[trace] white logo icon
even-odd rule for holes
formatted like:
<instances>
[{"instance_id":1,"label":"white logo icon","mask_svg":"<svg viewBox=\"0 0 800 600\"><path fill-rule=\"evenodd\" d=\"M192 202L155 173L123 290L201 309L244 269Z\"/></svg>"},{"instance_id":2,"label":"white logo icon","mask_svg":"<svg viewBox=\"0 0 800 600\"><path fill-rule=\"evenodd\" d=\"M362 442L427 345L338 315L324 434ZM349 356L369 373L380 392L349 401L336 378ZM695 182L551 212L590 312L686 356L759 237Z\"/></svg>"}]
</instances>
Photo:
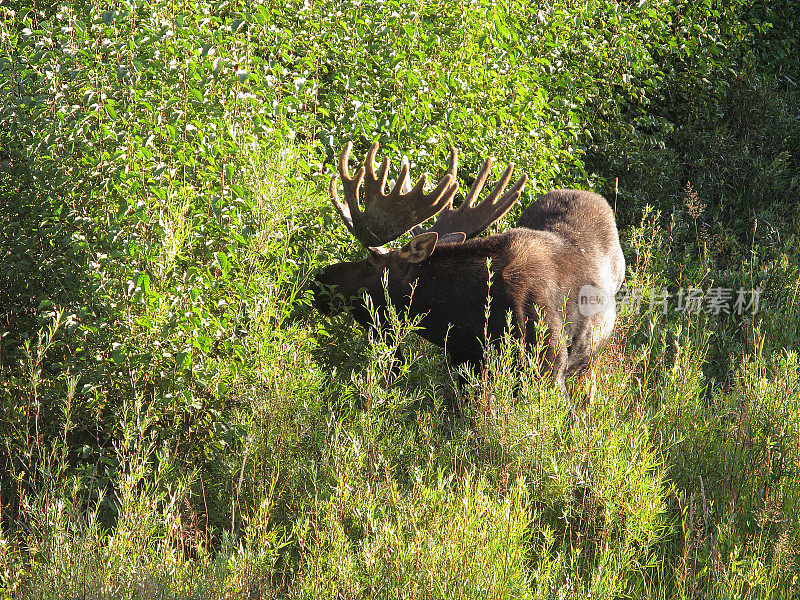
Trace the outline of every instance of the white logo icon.
<instances>
[{"instance_id":1,"label":"white logo icon","mask_svg":"<svg viewBox=\"0 0 800 600\"><path fill-rule=\"evenodd\" d=\"M581 315L586 316L591 316L605 311L614 306L614 297L601 289L590 285L585 285L580 288L578 296L578 305Z\"/></svg>"}]
</instances>

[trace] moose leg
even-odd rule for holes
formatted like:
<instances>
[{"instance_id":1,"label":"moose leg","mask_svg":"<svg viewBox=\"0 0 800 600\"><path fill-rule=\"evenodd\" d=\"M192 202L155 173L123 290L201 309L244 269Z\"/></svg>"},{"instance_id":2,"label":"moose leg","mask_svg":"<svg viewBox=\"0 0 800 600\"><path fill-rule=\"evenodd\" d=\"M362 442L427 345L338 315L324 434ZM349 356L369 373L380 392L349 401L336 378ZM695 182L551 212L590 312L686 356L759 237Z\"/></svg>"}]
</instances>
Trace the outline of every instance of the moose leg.
<instances>
[{"instance_id":1,"label":"moose leg","mask_svg":"<svg viewBox=\"0 0 800 600\"><path fill-rule=\"evenodd\" d=\"M550 365L550 376L558 388L569 410L573 423L577 423L579 419L570 395L565 383L568 369L569 355L566 341L560 336L556 336L551 333L548 340L545 354L547 363Z\"/></svg>"},{"instance_id":2,"label":"moose leg","mask_svg":"<svg viewBox=\"0 0 800 600\"><path fill-rule=\"evenodd\" d=\"M568 357L567 349L562 345L560 349L556 348L552 348L551 376L566 402L571 405L571 399L565 384L566 376L566 368Z\"/></svg>"}]
</instances>

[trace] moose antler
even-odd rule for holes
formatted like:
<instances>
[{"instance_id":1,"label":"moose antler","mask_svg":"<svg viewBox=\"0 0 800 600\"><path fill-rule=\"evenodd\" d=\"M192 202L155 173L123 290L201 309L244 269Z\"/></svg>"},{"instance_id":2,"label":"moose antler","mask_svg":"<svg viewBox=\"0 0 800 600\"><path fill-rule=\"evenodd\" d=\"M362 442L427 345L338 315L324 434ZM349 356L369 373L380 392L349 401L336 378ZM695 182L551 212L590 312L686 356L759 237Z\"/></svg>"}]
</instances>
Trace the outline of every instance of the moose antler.
<instances>
[{"instance_id":1,"label":"moose antler","mask_svg":"<svg viewBox=\"0 0 800 600\"><path fill-rule=\"evenodd\" d=\"M455 175L454 152L451 158L451 166L433 191L428 194L422 193L427 180L426 174L409 191L409 166L407 160L403 160L398 181L388 194L384 193L389 167L389 157L384 159L378 176L376 177L374 159L379 147L378 141L374 143L368 152L364 163L353 177L349 177L348 162L353 142L348 142L340 157L338 173L342 180L346 204L340 201L337 193L336 174L332 177L329 188L335 205L346 226L359 241L366 246L381 246L399 237L415 226L435 215L451 204L458 185ZM359 199L359 192L363 182L364 195L361 209Z\"/></svg>"},{"instance_id":2,"label":"moose antler","mask_svg":"<svg viewBox=\"0 0 800 600\"><path fill-rule=\"evenodd\" d=\"M492 165L492 158L487 158L477 176L468 194L457 210L452 208L452 196L449 202L439 215L434 225L426 230L418 226L411 231L416 235L429 231L436 231L442 241L458 241L477 236L507 213L518 199L527 180L526 173L504 194L503 193L511 178L515 164L510 164L487 198L477 204L474 204L484 186ZM454 148L451 155L451 163L447 173L456 178L457 156ZM459 234L463 232L463 237Z\"/></svg>"}]
</instances>

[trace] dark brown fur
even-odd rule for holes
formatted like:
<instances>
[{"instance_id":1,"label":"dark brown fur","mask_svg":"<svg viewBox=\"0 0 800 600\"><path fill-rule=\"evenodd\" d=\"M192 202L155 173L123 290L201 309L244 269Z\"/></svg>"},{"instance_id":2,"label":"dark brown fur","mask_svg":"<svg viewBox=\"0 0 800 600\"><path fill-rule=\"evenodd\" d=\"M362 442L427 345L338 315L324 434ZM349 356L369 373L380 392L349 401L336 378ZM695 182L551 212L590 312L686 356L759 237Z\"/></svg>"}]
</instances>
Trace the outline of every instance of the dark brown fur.
<instances>
[{"instance_id":1,"label":"dark brown fur","mask_svg":"<svg viewBox=\"0 0 800 600\"><path fill-rule=\"evenodd\" d=\"M374 325L361 299L364 289L380 315L386 309L381 275L388 270L388 297L399 312L421 317L419 335L445 349L454 365L468 362L474 365L482 364L487 294L491 296L488 330L490 341L495 342L504 334L510 310L514 334L533 346L538 307L549 330L545 357L555 381L565 393L564 378L582 370L611 336L615 315L613 304L594 314L584 314L579 303L579 290L587 285L612 299L623 281L625 266L613 213L603 197L587 191L557 190L544 195L528 207L513 230L456 244L441 244L423 261L415 264L403 258L405 247L381 256L373 254L365 260L335 264L319 273L314 288L315 302L323 313L349 305L354 318L365 328ZM337 301L328 293L331 288L345 302ZM487 269L487 259L491 260L491 286Z\"/></svg>"}]
</instances>

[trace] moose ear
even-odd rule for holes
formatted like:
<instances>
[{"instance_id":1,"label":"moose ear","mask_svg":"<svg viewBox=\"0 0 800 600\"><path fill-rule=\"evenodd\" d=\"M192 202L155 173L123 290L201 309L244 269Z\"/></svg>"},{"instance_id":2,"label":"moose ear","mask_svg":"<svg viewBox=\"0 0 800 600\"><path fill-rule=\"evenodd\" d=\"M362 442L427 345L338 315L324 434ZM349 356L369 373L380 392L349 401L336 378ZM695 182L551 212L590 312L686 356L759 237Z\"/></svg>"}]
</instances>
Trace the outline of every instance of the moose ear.
<instances>
[{"instance_id":1,"label":"moose ear","mask_svg":"<svg viewBox=\"0 0 800 600\"><path fill-rule=\"evenodd\" d=\"M466 234L463 232L453 232L445 234L438 239L437 244L459 244L463 243L466 239Z\"/></svg>"},{"instance_id":2,"label":"moose ear","mask_svg":"<svg viewBox=\"0 0 800 600\"><path fill-rule=\"evenodd\" d=\"M400 249L399 253L400 257L412 263L420 263L427 259L434 251L438 237L437 232L427 232L416 236L410 240L407 244Z\"/></svg>"}]
</instances>

